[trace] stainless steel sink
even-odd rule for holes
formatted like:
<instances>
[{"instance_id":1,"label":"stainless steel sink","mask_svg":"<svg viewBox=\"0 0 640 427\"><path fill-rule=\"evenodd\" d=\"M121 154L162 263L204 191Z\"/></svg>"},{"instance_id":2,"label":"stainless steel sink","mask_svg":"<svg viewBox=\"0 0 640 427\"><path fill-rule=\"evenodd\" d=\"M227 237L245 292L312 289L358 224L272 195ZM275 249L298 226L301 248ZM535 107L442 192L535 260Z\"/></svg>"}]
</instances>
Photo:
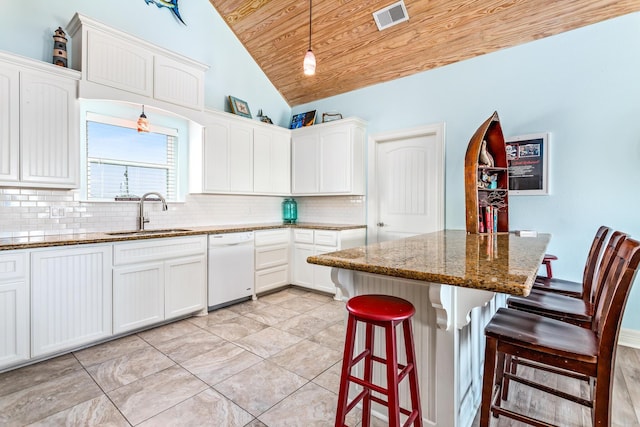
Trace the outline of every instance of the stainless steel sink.
<instances>
[{"instance_id":1,"label":"stainless steel sink","mask_svg":"<svg viewBox=\"0 0 640 427\"><path fill-rule=\"evenodd\" d=\"M104 233L111 236L124 236L122 237L131 236L139 236L159 234L167 234L185 232L192 231L188 229L176 228L169 229L143 230L124 231L114 232L110 232Z\"/></svg>"}]
</instances>

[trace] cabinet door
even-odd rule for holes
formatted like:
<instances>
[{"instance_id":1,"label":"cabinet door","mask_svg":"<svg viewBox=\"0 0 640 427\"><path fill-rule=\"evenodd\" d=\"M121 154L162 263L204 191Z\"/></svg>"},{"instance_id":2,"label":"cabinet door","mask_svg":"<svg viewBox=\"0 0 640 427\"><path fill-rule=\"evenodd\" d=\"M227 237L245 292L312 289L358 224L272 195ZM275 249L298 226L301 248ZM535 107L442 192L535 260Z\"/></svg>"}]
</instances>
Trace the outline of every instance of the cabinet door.
<instances>
[{"instance_id":1,"label":"cabinet door","mask_svg":"<svg viewBox=\"0 0 640 427\"><path fill-rule=\"evenodd\" d=\"M278 194L290 194L290 141L289 134L260 128L254 130L254 184L253 189L255 193Z\"/></svg>"},{"instance_id":2,"label":"cabinet door","mask_svg":"<svg viewBox=\"0 0 640 427\"><path fill-rule=\"evenodd\" d=\"M20 129L21 151L21 178L23 182L43 184L49 187L73 188L78 186L79 154L79 135L76 93L77 82L73 79L55 76L45 73L23 71L20 75Z\"/></svg>"},{"instance_id":3,"label":"cabinet door","mask_svg":"<svg viewBox=\"0 0 640 427\"><path fill-rule=\"evenodd\" d=\"M331 279L331 267L317 265L313 265L313 278L314 288L321 291L333 294L336 292L336 288ZM319 246L315 245L314 255L317 255L335 251L339 248L335 247L325 246Z\"/></svg>"},{"instance_id":4,"label":"cabinet door","mask_svg":"<svg viewBox=\"0 0 640 427\"><path fill-rule=\"evenodd\" d=\"M18 181L19 176L19 74L16 67L0 64L0 183L5 182L11 183Z\"/></svg>"},{"instance_id":5,"label":"cabinet door","mask_svg":"<svg viewBox=\"0 0 640 427\"><path fill-rule=\"evenodd\" d=\"M164 56L156 55L154 59L154 98L187 107L202 110L204 103L203 99L204 95L203 81L204 77L203 72L178 61L173 60Z\"/></svg>"},{"instance_id":6,"label":"cabinet door","mask_svg":"<svg viewBox=\"0 0 640 427\"><path fill-rule=\"evenodd\" d=\"M31 285L32 307L31 315L32 353L33 357L49 354L90 343L111 336L112 306L111 254L111 245L91 246L67 249L49 249L31 252Z\"/></svg>"},{"instance_id":7,"label":"cabinet door","mask_svg":"<svg viewBox=\"0 0 640 427\"><path fill-rule=\"evenodd\" d=\"M87 46L86 51L87 55L86 72L87 80L130 92L149 97L153 96L153 55L149 50L120 38L111 36L98 30L90 30L87 34Z\"/></svg>"},{"instance_id":8,"label":"cabinet door","mask_svg":"<svg viewBox=\"0 0 640 427\"><path fill-rule=\"evenodd\" d=\"M351 191L351 179L352 163L350 129L348 126L344 126L322 132L319 137L319 158L320 162L319 181L319 193L346 193Z\"/></svg>"},{"instance_id":9,"label":"cabinet door","mask_svg":"<svg viewBox=\"0 0 640 427\"><path fill-rule=\"evenodd\" d=\"M292 194L312 194L317 193L319 189L318 176L318 135L315 133L300 135L294 135L292 139Z\"/></svg>"},{"instance_id":10,"label":"cabinet door","mask_svg":"<svg viewBox=\"0 0 640 427\"><path fill-rule=\"evenodd\" d=\"M154 324L164 320L164 304L165 300L164 287L164 264L160 262L149 263L113 268L113 305L114 309L113 320L113 329L116 334Z\"/></svg>"},{"instance_id":11,"label":"cabinet door","mask_svg":"<svg viewBox=\"0 0 640 427\"><path fill-rule=\"evenodd\" d=\"M0 283L0 331L3 331L0 335L0 369L11 364L29 359L29 307L28 286L26 281L15 281L17 282Z\"/></svg>"},{"instance_id":12,"label":"cabinet door","mask_svg":"<svg viewBox=\"0 0 640 427\"><path fill-rule=\"evenodd\" d=\"M202 310L206 308L206 283L207 271L206 256L200 256L192 257L169 261L165 262L165 320L193 313Z\"/></svg>"},{"instance_id":13,"label":"cabinet door","mask_svg":"<svg viewBox=\"0 0 640 427\"><path fill-rule=\"evenodd\" d=\"M229 159L229 191L236 193L249 193L253 192L253 130L251 126L238 123L232 123L230 128L229 149L228 147Z\"/></svg>"},{"instance_id":14,"label":"cabinet door","mask_svg":"<svg viewBox=\"0 0 640 427\"><path fill-rule=\"evenodd\" d=\"M314 288L314 265L307 263L307 258L314 255L314 249L313 245L301 244L295 244L293 256L294 260L293 271L293 280L294 284L311 288Z\"/></svg>"},{"instance_id":15,"label":"cabinet door","mask_svg":"<svg viewBox=\"0 0 640 427\"><path fill-rule=\"evenodd\" d=\"M209 121L204 130L203 157L203 189L205 192L228 191L229 187L229 146L228 142L229 138L229 134L228 123L221 121Z\"/></svg>"}]
</instances>

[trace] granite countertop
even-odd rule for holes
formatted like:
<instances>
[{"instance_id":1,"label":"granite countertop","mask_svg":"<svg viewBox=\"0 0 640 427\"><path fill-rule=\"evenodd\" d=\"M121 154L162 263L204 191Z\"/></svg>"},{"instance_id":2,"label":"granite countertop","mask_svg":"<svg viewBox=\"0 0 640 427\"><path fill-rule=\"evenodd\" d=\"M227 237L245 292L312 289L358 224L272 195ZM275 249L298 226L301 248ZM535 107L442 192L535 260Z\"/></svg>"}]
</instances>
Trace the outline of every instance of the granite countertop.
<instances>
[{"instance_id":1,"label":"granite countertop","mask_svg":"<svg viewBox=\"0 0 640 427\"><path fill-rule=\"evenodd\" d=\"M468 234L463 230L446 230L432 233L314 256L308 258L309 263L389 276L486 290L517 295L528 295L535 279L550 238L550 234L539 234L535 237L520 237L513 233L481 234Z\"/></svg>"},{"instance_id":2,"label":"granite countertop","mask_svg":"<svg viewBox=\"0 0 640 427\"><path fill-rule=\"evenodd\" d=\"M266 230L280 228L302 228L340 231L353 229L366 228L366 225L358 224L302 223L293 224L271 223L203 226L193 227L185 227L183 231L170 231L158 233L142 234L130 234L114 235L108 233L118 233L122 231L50 235L39 235L19 237L0 238L0 251L46 247L101 243L172 237L211 234ZM174 227L169 230L182 230L183 227ZM147 231L152 231L153 227L147 227ZM131 233L136 233L132 229Z\"/></svg>"}]
</instances>

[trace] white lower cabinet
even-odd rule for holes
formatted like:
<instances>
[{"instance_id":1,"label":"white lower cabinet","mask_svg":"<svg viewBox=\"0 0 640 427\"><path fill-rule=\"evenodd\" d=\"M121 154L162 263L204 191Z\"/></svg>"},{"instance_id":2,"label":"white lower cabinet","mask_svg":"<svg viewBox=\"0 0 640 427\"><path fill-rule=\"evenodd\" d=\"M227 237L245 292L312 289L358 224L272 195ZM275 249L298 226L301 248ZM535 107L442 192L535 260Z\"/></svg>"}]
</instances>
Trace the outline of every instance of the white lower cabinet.
<instances>
[{"instance_id":1,"label":"white lower cabinet","mask_svg":"<svg viewBox=\"0 0 640 427\"><path fill-rule=\"evenodd\" d=\"M31 358L59 352L109 337L112 333L111 321L112 315L111 245L84 245L76 247L34 250L31 255Z\"/></svg>"},{"instance_id":2,"label":"white lower cabinet","mask_svg":"<svg viewBox=\"0 0 640 427\"><path fill-rule=\"evenodd\" d=\"M13 364L28 360L30 356L29 334L29 290L27 273L28 259L28 252L12 252L0 255L0 332L0 370Z\"/></svg>"},{"instance_id":3,"label":"white lower cabinet","mask_svg":"<svg viewBox=\"0 0 640 427\"><path fill-rule=\"evenodd\" d=\"M256 294L284 286L289 283L289 229L280 229L257 231L255 233L255 292Z\"/></svg>"},{"instance_id":4,"label":"white lower cabinet","mask_svg":"<svg viewBox=\"0 0 640 427\"><path fill-rule=\"evenodd\" d=\"M306 258L316 255L364 245L366 240L366 233L365 228L339 231L333 230L318 230L295 228L293 232L293 265L292 284L328 293L335 294L336 288L331 279L331 267L309 264Z\"/></svg>"},{"instance_id":5,"label":"white lower cabinet","mask_svg":"<svg viewBox=\"0 0 640 427\"><path fill-rule=\"evenodd\" d=\"M177 237L165 239L155 239L114 244L114 267L113 271L114 299L113 329L115 334L130 331L202 310L206 307L206 235L193 237Z\"/></svg>"}]
</instances>

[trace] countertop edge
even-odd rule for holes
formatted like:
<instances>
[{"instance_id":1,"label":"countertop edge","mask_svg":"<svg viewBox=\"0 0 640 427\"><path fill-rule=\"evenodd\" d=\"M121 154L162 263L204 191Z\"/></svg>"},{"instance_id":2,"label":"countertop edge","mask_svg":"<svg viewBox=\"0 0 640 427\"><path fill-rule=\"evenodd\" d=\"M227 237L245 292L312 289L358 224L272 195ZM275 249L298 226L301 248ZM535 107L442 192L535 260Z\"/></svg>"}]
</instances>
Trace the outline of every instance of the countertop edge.
<instances>
[{"instance_id":1,"label":"countertop edge","mask_svg":"<svg viewBox=\"0 0 640 427\"><path fill-rule=\"evenodd\" d=\"M28 236L30 237L15 237L0 239L0 251L41 248L49 247L107 243L174 237L214 234L222 234L238 232L258 231L282 228L302 228L340 231L358 229L366 229L366 225L356 224L302 223L293 224L273 223L257 223L255 224L218 225L191 227L186 231L159 233L144 235L131 235L117 236L106 234L110 232L98 232L71 234Z\"/></svg>"}]
</instances>

